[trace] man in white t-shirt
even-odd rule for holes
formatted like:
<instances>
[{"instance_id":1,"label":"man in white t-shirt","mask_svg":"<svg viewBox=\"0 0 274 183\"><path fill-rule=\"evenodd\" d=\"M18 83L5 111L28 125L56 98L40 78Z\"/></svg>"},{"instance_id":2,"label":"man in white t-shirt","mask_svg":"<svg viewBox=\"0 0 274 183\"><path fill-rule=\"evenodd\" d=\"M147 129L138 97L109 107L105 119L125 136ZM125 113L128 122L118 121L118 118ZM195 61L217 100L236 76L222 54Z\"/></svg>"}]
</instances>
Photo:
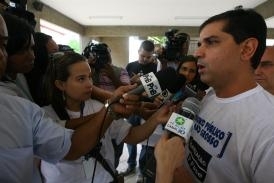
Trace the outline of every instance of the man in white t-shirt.
<instances>
[{"instance_id":1,"label":"man in white t-shirt","mask_svg":"<svg viewBox=\"0 0 274 183\"><path fill-rule=\"evenodd\" d=\"M255 183L260 182L269 183L274 181L274 113L274 97L257 84L254 78L254 71L257 67L265 49L266 39L266 25L263 17L253 10L238 9L225 12L214 16L205 21L200 28L200 36L197 49L194 55L198 57L198 70L201 76L201 80L211 87L201 103L201 110L194 124L189 142L186 146L186 151L184 165L175 174L174 181L183 182L191 182L186 175L182 173L184 166L187 167L189 176L199 183ZM157 172L162 172L163 166L167 169L173 165L175 161L166 162L164 163L158 163ZM167 146L157 146L156 160L161 148ZM157 181L161 182L161 177L168 176L157 174ZM161 149L168 152L168 149ZM164 140L160 143L166 143Z\"/></svg>"}]
</instances>

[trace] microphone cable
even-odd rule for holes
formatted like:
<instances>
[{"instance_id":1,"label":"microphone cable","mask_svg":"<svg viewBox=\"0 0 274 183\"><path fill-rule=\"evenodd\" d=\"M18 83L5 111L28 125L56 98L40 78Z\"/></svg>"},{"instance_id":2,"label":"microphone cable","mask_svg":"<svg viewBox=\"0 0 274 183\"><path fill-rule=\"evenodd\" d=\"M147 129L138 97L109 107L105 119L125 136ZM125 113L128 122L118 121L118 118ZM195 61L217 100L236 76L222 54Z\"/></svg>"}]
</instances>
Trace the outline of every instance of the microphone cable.
<instances>
[{"instance_id":1,"label":"microphone cable","mask_svg":"<svg viewBox=\"0 0 274 183\"><path fill-rule=\"evenodd\" d=\"M96 145L94 148L97 148L96 155L95 154L95 159L93 171L91 183L94 183L95 173L97 165L97 159L98 159L101 148L101 145L99 144L100 142L103 130L103 127L108 113L110 112L111 108L110 109L111 105L112 105L117 102L111 102L113 103L109 103L108 106L104 105L105 108L106 106L106 113L105 113L103 118L101 128L100 126L99 134L97 138Z\"/></svg>"},{"instance_id":2,"label":"microphone cable","mask_svg":"<svg viewBox=\"0 0 274 183\"><path fill-rule=\"evenodd\" d=\"M150 135L147 139L145 150L146 151L145 158L144 172L142 173L142 181L145 182L145 173L143 173L146 171L147 167L147 163L149 159L149 155L148 157L149 153L148 150L149 152L149 145L148 147ZM153 134L152 132L151 136Z\"/></svg>"}]
</instances>

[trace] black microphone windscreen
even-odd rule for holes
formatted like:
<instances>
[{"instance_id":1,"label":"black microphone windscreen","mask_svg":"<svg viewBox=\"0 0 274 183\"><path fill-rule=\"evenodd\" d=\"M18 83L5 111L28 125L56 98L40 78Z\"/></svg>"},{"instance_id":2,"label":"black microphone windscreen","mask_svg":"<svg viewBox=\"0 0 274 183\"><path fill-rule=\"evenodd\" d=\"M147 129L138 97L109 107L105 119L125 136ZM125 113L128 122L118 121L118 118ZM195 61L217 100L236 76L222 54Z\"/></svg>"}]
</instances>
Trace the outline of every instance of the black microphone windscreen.
<instances>
[{"instance_id":1,"label":"black microphone windscreen","mask_svg":"<svg viewBox=\"0 0 274 183\"><path fill-rule=\"evenodd\" d=\"M158 80L162 90L168 89L170 91L168 92L174 93L178 91L185 84L186 80L186 79L184 76L177 74L176 70L170 67L167 67L167 68L160 71L156 73L155 74Z\"/></svg>"}]
</instances>

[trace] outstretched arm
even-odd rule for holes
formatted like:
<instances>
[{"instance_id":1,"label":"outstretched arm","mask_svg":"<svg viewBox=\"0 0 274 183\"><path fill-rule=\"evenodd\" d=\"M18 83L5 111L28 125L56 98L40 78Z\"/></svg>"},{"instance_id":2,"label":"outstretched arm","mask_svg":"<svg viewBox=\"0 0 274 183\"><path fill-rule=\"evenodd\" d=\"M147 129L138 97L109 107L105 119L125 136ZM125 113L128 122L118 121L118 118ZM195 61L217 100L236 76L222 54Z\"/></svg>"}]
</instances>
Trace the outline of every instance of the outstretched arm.
<instances>
[{"instance_id":1,"label":"outstretched arm","mask_svg":"<svg viewBox=\"0 0 274 183\"><path fill-rule=\"evenodd\" d=\"M110 112L109 114L104 106L101 110L88 121L77 127L74 132L71 139L72 144L70 149L68 153L65 157L66 160L74 160L87 153L98 143L98 139L100 139L106 130L114 119L114 117ZM110 101L116 100L118 101L111 106L111 108L113 111L122 115L127 115L133 112L131 111L136 109L139 104L139 97L135 95L126 95L126 92L131 90L137 86L131 85L127 86L123 86L115 90L114 94ZM105 116L106 114L106 118L104 118ZM121 100L116 99L118 98Z\"/></svg>"},{"instance_id":2,"label":"outstretched arm","mask_svg":"<svg viewBox=\"0 0 274 183\"><path fill-rule=\"evenodd\" d=\"M156 127L160 124L166 123L168 120L172 112L171 108L168 106L164 106L157 111L150 117L146 120L146 122L141 125L136 126L132 127L131 128L128 134L125 138L124 141L127 143L132 144L136 144L146 139L152 134Z\"/></svg>"}]
</instances>

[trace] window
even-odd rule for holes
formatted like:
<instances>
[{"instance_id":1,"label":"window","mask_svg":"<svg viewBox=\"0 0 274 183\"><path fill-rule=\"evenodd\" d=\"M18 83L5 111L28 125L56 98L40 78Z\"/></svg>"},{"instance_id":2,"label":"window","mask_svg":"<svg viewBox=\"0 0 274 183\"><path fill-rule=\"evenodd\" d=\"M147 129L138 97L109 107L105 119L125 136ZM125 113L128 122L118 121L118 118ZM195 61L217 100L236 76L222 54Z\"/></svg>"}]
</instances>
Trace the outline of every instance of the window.
<instances>
[{"instance_id":1,"label":"window","mask_svg":"<svg viewBox=\"0 0 274 183\"><path fill-rule=\"evenodd\" d=\"M80 40L80 35L76 33L64 28L57 25L51 23L42 19L40 19L40 31L51 36L56 43L59 44L67 45L74 49L75 52L81 53Z\"/></svg>"},{"instance_id":2,"label":"window","mask_svg":"<svg viewBox=\"0 0 274 183\"><path fill-rule=\"evenodd\" d=\"M139 56L138 55L138 51L141 44L143 40L140 40L138 36L130 36L129 39L129 62L132 62L138 60Z\"/></svg>"},{"instance_id":3,"label":"window","mask_svg":"<svg viewBox=\"0 0 274 183\"><path fill-rule=\"evenodd\" d=\"M266 45L269 46L274 46L274 39L267 39L266 41Z\"/></svg>"}]
</instances>

